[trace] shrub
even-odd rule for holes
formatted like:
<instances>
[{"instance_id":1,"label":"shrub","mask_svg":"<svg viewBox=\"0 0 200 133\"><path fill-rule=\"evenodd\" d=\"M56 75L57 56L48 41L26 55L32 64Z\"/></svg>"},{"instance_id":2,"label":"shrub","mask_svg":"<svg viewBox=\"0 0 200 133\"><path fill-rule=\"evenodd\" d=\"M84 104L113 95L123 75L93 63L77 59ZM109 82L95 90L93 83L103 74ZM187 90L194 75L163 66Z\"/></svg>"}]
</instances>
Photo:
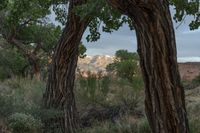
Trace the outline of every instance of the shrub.
<instances>
[{"instance_id":1,"label":"shrub","mask_svg":"<svg viewBox=\"0 0 200 133\"><path fill-rule=\"evenodd\" d=\"M198 99L199 94L198 96L197 94L195 101L189 102L187 105L187 109L189 121L190 131L190 133L200 133L200 119L199 114L200 116L200 110L199 112L200 108L200 101Z\"/></svg>"},{"instance_id":2,"label":"shrub","mask_svg":"<svg viewBox=\"0 0 200 133\"><path fill-rule=\"evenodd\" d=\"M151 130L148 122L147 119L142 119L138 124L138 133L151 133Z\"/></svg>"},{"instance_id":3,"label":"shrub","mask_svg":"<svg viewBox=\"0 0 200 133\"><path fill-rule=\"evenodd\" d=\"M200 133L200 118L198 117L194 118L189 119L190 131L190 133Z\"/></svg>"},{"instance_id":4,"label":"shrub","mask_svg":"<svg viewBox=\"0 0 200 133\"><path fill-rule=\"evenodd\" d=\"M37 131L38 129L42 127L42 124L40 120L34 118L33 116L21 113L14 113L16 114L12 114L11 117L10 115L8 119L9 127L12 129L13 133L33 133Z\"/></svg>"},{"instance_id":5,"label":"shrub","mask_svg":"<svg viewBox=\"0 0 200 133\"><path fill-rule=\"evenodd\" d=\"M12 102L9 98L0 96L0 107L1 105L0 110L0 117L5 117L12 113L13 105L12 107Z\"/></svg>"},{"instance_id":6,"label":"shrub","mask_svg":"<svg viewBox=\"0 0 200 133\"><path fill-rule=\"evenodd\" d=\"M16 112L27 112L32 114L31 112L36 113L32 111L34 111L39 109L42 97L43 91L45 87L43 82L33 80L23 79L14 79L10 80L7 80L2 83L0 90L0 105L1 107L0 114L1 112L0 116L6 117Z\"/></svg>"},{"instance_id":7,"label":"shrub","mask_svg":"<svg viewBox=\"0 0 200 133\"><path fill-rule=\"evenodd\" d=\"M192 80L192 83L199 85L200 85L200 74Z\"/></svg>"},{"instance_id":8,"label":"shrub","mask_svg":"<svg viewBox=\"0 0 200 133\"><path fill-rule=\"evenodd\" d=\"M2 81L9 77L10 77L10 76L6 70L2 67L0 65L0 80Z\"/></svg>"},{"instance_id":9,"label":"shrub","mask_svg":"<svg viewBox=\"0 0 200 133\"><path fill-rule=\"evenodd\" d=\"M107 76L102 76L101 74L95 75L88 72L88 77L81 77L77 80L76 93L78 101L79 101L83 104L87 104L89 103L93 105L100 104L104 104L106 103L106 99L109 92L110 86L110 81L111 79Z\"/></svg>"},{"instance_id":10,"label":"shrub","mask_svg":"<svg viewBox=\"0 0 200 133\"><path fill-rule=\"evenodd\" d=\"M121 120L116 123L108 122L110 121L102 123L98 123L92 127L91 128L87 128L80 131L77 133L151 133L151 131L147 120L145 119L139 119L139 120L134 122L130 122L127 120Z\"/></svg>"},{"instance_id":11,"label":"shrub","mask_svg":"<svg viewBox=\"0 0 200 133\"><path fill-rule=\"evenodd\" d=\"M13 48L6 48L4 49L0 49L0 79L2 79L3 80L8 78L12 76L22 76L25 71L26 66L28 66L28 62L26 60L23 56L22 54L18 53L17 49Z\"/></svg>"}]
</instances>

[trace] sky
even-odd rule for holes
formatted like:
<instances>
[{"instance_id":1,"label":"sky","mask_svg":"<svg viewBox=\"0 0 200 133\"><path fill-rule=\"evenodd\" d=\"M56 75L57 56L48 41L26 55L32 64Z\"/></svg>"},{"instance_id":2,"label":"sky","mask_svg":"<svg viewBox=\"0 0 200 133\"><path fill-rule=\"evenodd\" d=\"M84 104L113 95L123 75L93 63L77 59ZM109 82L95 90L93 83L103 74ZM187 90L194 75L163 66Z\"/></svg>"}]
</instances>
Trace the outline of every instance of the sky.
<instances>
[{"instance_id":1,"label":"sky","mask_svg":"<svg viewBox=\"0 0 200 133\"><path fill-rule=\"evenodd\" d=\"M90 33L87 29L83 36L82 41L85 46L86 46L87 50L86 54L89 55L114 55L117 50L122 49L126 49L131 52L136 52L137 48L137 43L136 38L135 31L130 31L129 27L127 25L123 25L118 31L115 31L111 33L112 34L108 33L101 32L101 37L97 42L93 42L91 43L86 41L86 36ZM179 23L176 23L173 21L176 36L177 52L178 59L180 62L191 61L200 61L200 29L195 30L191 31L188 26L191 20L192 20L192 16L187 16L184 22L179 26ZM55 18L55 14L51 14L51 19ZM173 16L173 9L171 9L172 13Z\"/></svg>"},{"instance_id":2,"label":"sky","mask_svg":"<svg viewBox=\"0 0 200 133\"><path fill-rule=\"evenodd\" d=\"M96 42L88 43L85 38L89 34L87 30L82 39L83 43L87 48L87 54L90 55L100 55L104 54L109 55L114 55L116 50L122 49L126 49L131 52L136 52L137 48L137 43L136 38L135 31L130 31L129 26L125 25L118 30L119 31L115 31L111 34L109 33L105 33L101 32L101 38ZM178 28L175 28L179 25L174 22L174 26L176 37L177 51L178 57L199 57L200 59L200 29L192 31L190 30L188 25L189 21L186 20L185 22L181 24ZM190 20L189 17L188 20Z\"/></svg>"}]
</instances>

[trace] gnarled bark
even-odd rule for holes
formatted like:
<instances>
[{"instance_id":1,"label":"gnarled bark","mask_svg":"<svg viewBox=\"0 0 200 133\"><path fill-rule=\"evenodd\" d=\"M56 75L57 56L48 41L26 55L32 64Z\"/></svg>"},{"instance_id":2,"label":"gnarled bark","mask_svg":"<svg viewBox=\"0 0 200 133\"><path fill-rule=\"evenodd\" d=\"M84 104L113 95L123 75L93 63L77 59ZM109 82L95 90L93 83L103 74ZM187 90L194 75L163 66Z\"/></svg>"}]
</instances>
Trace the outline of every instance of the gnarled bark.
<instances>
[{"instance_id":1,"label":"gnarled bark","mask_svg":"<svg viewBox=\"0 0 200 133\"><path fill-rule=\"evenodd\" d=\"M45 108L49 109L52 108L59 109L64 112L64 126L62 121L61 125L63 129L62 131L65 133L74 133L78 126L78 122L77 111L75 103L75 99L73 90L74 86L75 74L79 52L78 51L78 47L80 43L83 34L89 22L89 17L87 18L82 19L74 13L74 10L73 10L75 6L80 5L84 3L84 0L71 0L70 3L68 11L68 17L67 22L60 40L57 46L56 47L55 52L53 56L52 64L50 70L47 84L46 91L44 95L44 104Z\"/></svg>"},{"instance_id":2,"label":"gnarled bark","mask_svg":"<svg viewBox=\"0 0 200 133\"><path fill-rule=\"evenodd\" d=\"M124 1L120 0L108 0L109 4L123 13L129 16L132 20L136 31L138 46L138 51L140 58L140 63L142 71L145 84L145 96L146 94L145 102L146 114L151 128L153 133L188 133L189 131L188 123L185 106L184 90L180 82L180 78L178 70L177 59L176 47L175 36L173 26L169 9L169 5L167 0L151 0L147 1L131 0Z\"/></svg>"}]
</instances>

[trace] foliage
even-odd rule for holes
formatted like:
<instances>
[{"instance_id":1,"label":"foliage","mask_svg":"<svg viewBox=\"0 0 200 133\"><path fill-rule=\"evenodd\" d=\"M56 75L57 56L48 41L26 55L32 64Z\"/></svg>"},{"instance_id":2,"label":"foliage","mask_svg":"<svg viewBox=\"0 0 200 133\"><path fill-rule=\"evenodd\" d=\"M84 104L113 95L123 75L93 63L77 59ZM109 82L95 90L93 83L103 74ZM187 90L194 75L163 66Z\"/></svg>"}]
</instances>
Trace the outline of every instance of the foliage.
<instances>
[{"instance_id":1,"label":"foliage","mask_svg":"<svg viewBox=\"0 0 200 133\"><path fill-rule=\"evenodd\" d=\"M24 43L27 44L27 45L32 43L33 47L35 47L35 45L40 43L41 45L40 47L46 52L52 52L53 49L57 43L62 31L60 26L56 26L53 24L45 24L41 25L37 24L33 24L26 26L21 29L20 30L17 34L17 39L18 37L21 41L22 39ZM31 47L30 45L29 47Z\"/></svg>"},{"instance_id":2,"label":"foliage","mask_svg":"<svg viewBox=\"0 0 200 133\"><path fill-rule=\"evenodd\" d=\"M200 85L200 74L192 80L192 83Z\"/></svg>"},{"instance_id":3,"label":"foliage","mask_svg":"<svg viewBox=\"0 0 200 133\"><path fill-rule=\"evenodd\" d=\"M60 27L53 26L45 23L46 17L50 12L50 5L53 4L57 5L57 19L64 24L67 20L62 18L67 16L66 8L58 8L63 4L61 0L55 0L52 4L51 0L11 0L0 0L0 34L2 34L5 39L9 39L11 37L15 37L23 42L24 46L28 52L32 51L36 47L35 43L43 43L43 50L51 51L57 41L59 35L61 30ZM88 0L88 2L81 6L77 7L77 13L83 17L91 16L92 20L89 25L89 30L91 34L87 36L87 41L97 41L100 37L100 27L102 31L110 33L115 30L118 30L124 23L128 23L131 29L133 29L130 19L122 15L117 11L108 6L105 0ZM12 81L8 83L11 89L5 92L1 93L0 102L2 106L2 110L5 115L9 115L15 112L29 112L34 108L38 108L38 103L40 103L43 85L36 83L31 84L31 88L29 85L21 85L21 81ZM130 54L123 52L116 54L120 57L112 64L107 68L111 71L116 71L119 77L128 80L129 84L136 85L136 88L141 88L142 81L137 69L138 63L130 58ZM94 77L90 77L80 83L83 88L82 90L87 98L93 101L102 101L107 100L106 97L110 92L109 83L109 77L105 77L105 79L98 79ZM3 50L0 54L2 54L0 61L3 61L0 67L3 70L0 77L4 78L8 77L12 74L17 75L21 72L27 62L22 57L15 48L12 52L5 51ZM199 1L194 1L170 0L171 4L175 5L176 13L174 19L178 21L183 21L186 15L193 15L194 17L190 25L191 30L199 27L200 23L199 5ZM103 132L114 131L112 132L121 131L126 132L127 126L129 131L129 126L125 125L124 124L125 130L118 125L113 127L111 126L103 131ZM30 116L15 114L17 118L21 117L28 118ZM128 94L126 101L131 101ZM95 132L102 132L101 127ZM146 123L143 123L146 130ZM125 58L123 53L127 54ZM144 133L146 131L140 130ZM66 4L67 0L63 3ZM100 98L99 94L102 95ZM45 57L43 56L39 58Z\"/></svg>"},{"instance_id":4,"label":"foliage","mask_svg":"<svg viewBox=\"0 0 200 133\"><path fill-rule=\"evenodd\" d=\"M82 129L84 130L79 131L79 133L151 133L150 128L146 119L139 119L139 121L132 122L127 119L123 120L124 119L120 119L120 121L116 123L109 122L109 121L102 123L98 123L94 126L90 128Z\"/></svg>"},{"instance_id":5,"label":"foliage","mask_svg":"<svg viewBox=\"0 0 200 133\"><path fill-rule=\"evenodd\" d=\"M52 118L52 116L58 116L56 117L63 115L63 112L59 110L53 109L44 109L41 107L42 101L42 97L44 90L45 86L44 82L38 81L39 80L21 79L11 79L7 80L4 80L6 81L0 83L0 104L1 108L0 113L0 118L6 121L8 121L9 126L12 128L14 132L23 133L23 132L27 133L30 132L32 133L32 130L39 129L41 130L41 121L45 120L49 118ZM39 131L34 131L34 133L38 132ZM39 124L40 125L35 125L35 124Z\"/></svg>"},{"instance_id":6,"label":"foliage","mask_svg":"<svg viewBox=\"0 0 200 133\"><path fill-rule=\"evenodd\" d=\"M142 91L141 90L142 86L138 87L141 89L137 89L133 88L132 84L131 84L126 80L121 79L119 80L114 80L115 83L111 83L115 85L115 88L113 88L111 93L114 95L113 98L112 100L111 98L112 104L116 105L120 104L119 105L123 106L123 110L128 113L133 113L137 110L141 110L139 111L143 112L143 107L140 105L143 105L143 96L141 92L144 92Z\"/></svg>"},{"instance_id":7,"label":"foliage","mask_svg":"<svg viewBox=\"0 0 200 133\"><path fill-rule=\"evenodd\" d=\"M101 31L110 33L114 31L114 30L118 30L123 24L127 23L132 31L132 29L134 29L131 21L130 18L120 14L120 13L111 7L107 4L106 0L97 0L99 1L93 0L88 0L87 3L80 6L76 7L76 11L78 15L79 15L83 18L87 17L91 17L92 19L88 27L89 27L90 34L86 37L87 41L96 41L100 38L101 34ZM174 20L176 20L176 22L180 22L184 21L185 17L190 15L194 16L194 18L189 25L189 26L191 30L197 29L200 25L200 13L199 0L188 1L182 0L169 0L170 4L174 7L176 12L174 16Z\"/></svg>"},{"instance_id":8,"label":"foliage","mask_svg":"<svg viewBox=\"0 0 200 133\"><path fill-rule=\"evenodd\" d=\"M143 117L143 119L139 121L138 126L138 133L151 133L151 130L148 122L146 118L145 120Z\"/></svg>"},{"instance_id":9,"label":"foliage","mask_svg":"<svg viewBox=\"0 0 200 133\"><path fill-rule=\"evenodd\" d=\"M41 67L41 68L45 68L48 63L49 57L51 57L52 52L54 47L58 41L59 38L61 34L61 27L49 23L47 17L50 13L50 8L48 7L52 4L50 0L42 1L44 0L28 0L30 1L22 0L9 0L3 10L1 10L0 15L1 19L0 24L0 33L2 36L7 42L8 43L4 45L9 45L16 48L18 53L19 53L24 56L23 57L28 63L28 67L26 64L26 68L30 69L31 67L33 70L33 61L37 63L37 65ZM45 71L47 70L42 70Z\"/></svg>"},{"instance_id":10,"label":"foliage","mask_svg":"<svg viewBox=\"0 0 200 133\"><path fill-rule=\"evenodd\" d=\"M200 118L198 117L194 118L196 117L189 119L190 131L190 133L200 133Z\"/></svg>"},{"instance_id":11,"label":"foliage","mask_svg":"<svg viewBox=\"0 0 200 133\"><path fill-rule=\"evenodd\" d=\"M30 24L35 24L42 21L43 20L38 20L45 17L43 16L46 16L46 14L50 13L48 9L43 6L42 5L41 0L33 0L29 1L19 0L9 0L6 7L4 7L4 9L2 12L2 23L0 26L0 33L5 37L3 38L8 38L14 34L15 34L21 29L25 26L29 25Z\"/></svg>"},{"instance_id":12,"label":"foliage","mask_svg":"<svg viewBox=\"0 0 200 133\"><path fill-rule=\"evenodd\" d=\"M82 58L86 57L86 54L85 54L87 50L85 46L81 43L79 46L79 57Z\"/></svg>"},{"instance_id":13,"label":"foliage","mask_svg":"<svg viewBox=\"0 0 200 133\"><path fill-rule=\"evenodd\" d=\"M87 37L86 36L87 41L92 41L90 42L96 41L100 38L101 34L100 35L100 30L104 31L102 32L106 32L110 33L114 31L114 30L118 30L124 23L128 23L131 29L133 29L132 23L131 22L129 18L125 16L123 16L117 11L110 7L105 0L97 0L99 1L93 0L88 0L87 3L84 4L80 6L77 6L76 9L75 8L77 14L83 18L88 17L92 18L91 21L88 26L90 33Z\"/></svg>"},{"instance_id":14,"label":"foliage","mask_svg":"<svg viewBox=\"0 0 200 133\"><path fill-rule=\"evenodd\" d=\"M199 0L194 0L190 1L184 0L172 0L170 1L173 6L174 4L174 7L176 11L174 18L176 21L177 22L184 21L185 17L186 19L187 14L188 16L191 15L193 16L193 19L189 25L190 29L193 30L198 29L198 28L200 25L200 8L199 4L200 6Z\"/></svg>"},{"instance_id":15,"label":"foliage","mask_svg":"<svg viewBox=\"0 0 200 133\"><path fill-rule=\"evenodd\" d=\"M186 97L186 105L189 122L190 132L193 133L200 133L200 116L199 118L200 114L200 88L198 87L188 90L185 91ZM192 84L191 82L190 84Z\"/></svg>"},{"instance_id":16,"label":"foliage","mask_svg":"<svg viewBox=\"0 0 200 133\"><path fill-rule=\"evenodd\" d=\"M19 76L24 74L28 64L27 62L21 54L14 48L3 48L5 49L0 49L0 80L3 80L10 77L15 76Z\"/></svg>"},{"instance_id":17,"label":"foliage","mask_svg":"<svg viewBox=\"0 0 200 133\"><path fill-rule=\"evenodd\" d=\"M114 63L112 63L107 66L107 70L111 72L114 71L116 71L117 75L122 78L124 78L130 81L131 82L134 76L137 72L139 70L138 67L139 67L138 64L138 59L136 58L137 54L135 53L131 53L126 50L118 50L115 55L116 59L115 59Z\"/></svg>"},{"instance_id":18,"label":"foliage","mask_svg":"<svg viewBox=\"0 0 200 133\"><path fill-rule=\"evenodd\" d=\"M182 81L182 83L185 89L187 90L194 89L200 85L200 75L199 75L196 77L191 81Z\"/></svg>"},{"instance_id":19,"label":"foliage","mask_svg":"<svg viewBox=\"0 0 200 133\"><path fill-rule=\"evenodd\" d=\"M134 87L140 89L138 88L143 86L143 84L140 70L139 63L139 58L137 54L135 53L128 52L127 50L118 50L115 55L116 57L114 63L109 64L106 69L107 69L108 72L116 72L116 73L120 78L128 80Z\"/></svg>"},{"instance_id":20,"label":"foliage","mask_svg":"<svg viewBox=\"0 0 200 133\"><path fill-rule=\"evenodd\" d=\"M126 80L118 79L116 79L110 75L106 76L100 76L100 79L98 75L93 75L89 73L88 77L79 77L76 81L76 92L78 107L81 108L89 107L93 106L110 108L115 107L119 108L120 115L122 113L133 113L136 111L142 112L143 108L143 107L139 106L144 102L142 102L143 97L141 91L141 89L137 89L133 88L131 84ZM137 87L142 89L142 86Z\"/></svg>"},{"instance_id":21,"label":"foliage","mask_svg":"<svg viewBox=\"0 0 200 133\"><path fill-rule=\"evenodd\" d=\"M0 102L1 106L0 115L2 117L6 117L16 112L19 112L32 114L34 115L37 110L39 110L42 98L42 94L44 90L45 87L43 82L35 80L15 79L11 79L3 82L0 87Z\"/></svg>"},{"instance_id":22,"label":"foliage","mask_svg":"<svg viewBox=\"0 0 200 133\"><path fill-rule=\"evenodd\" d=\"M6 7L8 2L8 0L1 0L0 3L0 11Z\"/></svg>"},{"instance_id":23,"label":"foliage","mask_svg":"<svg viewBox=\"0 0 200 133\"><path fill-rule=\"evenodd\" d=\"M5 86L0 85L2 86L0 86L1 87L0 94L0 104L1 108L0 113L0 117L6 117L12 114L13 112L13 105L12 107L13 101L8 95L10 92L9 88Z\"/></svg>"},{"instance_id":24,"label":"foliage","mask_svg":"<svg viewBox=\"0 0 200 133\"><path fill-rule=\"evenodd\" d=\"M42 125L41 121L34 118L33 116L21 113L16 113L12 114L11 116L9 116L8 120L9 126L13 131L13 133L32 133L36 131L38 129L42 127Z\"/></svg>"},{"instance_id":25,"label":"foliage","mask_svg":"<svg viewBox=\"0 0 200 133\"><path fill-rule=\"evenodd\" d=\"M109 92L109 89L111 80L110 78L106 76L102 76L100 72L98 75L91 74L93 73L88 72L88 77L82 77L82 76L78 79L79 85L80 86L76 88L82 90L77 90L79 95L78 97L81 97L86 100L86 103L97 104L105 104L106 98Z\"/></svg>"}]
</instances>

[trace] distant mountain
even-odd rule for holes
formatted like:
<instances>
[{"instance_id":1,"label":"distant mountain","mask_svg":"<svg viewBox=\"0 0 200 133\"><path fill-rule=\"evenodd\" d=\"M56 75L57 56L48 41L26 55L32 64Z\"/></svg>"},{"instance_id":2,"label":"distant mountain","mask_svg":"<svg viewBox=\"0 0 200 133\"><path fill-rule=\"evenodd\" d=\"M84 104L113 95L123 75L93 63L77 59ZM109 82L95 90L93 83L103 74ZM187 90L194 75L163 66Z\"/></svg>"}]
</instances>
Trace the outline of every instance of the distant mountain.
<instances>
[{"instance_id":1,"label":"distant mountain","mask_svg":"<svg viewBox=\"0 0 200 133\"><path fill-rule=\"evenodd\" d=\"M114 61L115 56L103 55L97 55L93 56L87 56L84 58L79 58L78 64L78 68L82 73L83 75L87 76L87 72L89 71L94 74L97 74L99 72L103 72L103 74L107 74L106 71L106 66ZM199 59L197 58L182 58L181 61L181 63L179 63L179 69L181 77L184 80L192 80L192 79L200 74L200 62L191 62L195 60L191 60L191 61L188 59Z\"/></svg>"},{"instance_id":2,"label":"distant mountain","mask_svg":"<svg viewBox=\"0 0 200 133\"><path fill-rule=\"evenodd\" d=\"M84 58L79 58L78 65L78 69L82 72L86 72L90 71L90 72L95 74L99 72L107 73L106 72L106 66L114 61L114 56L102 55L97 55L93 56L87 56Z\"/></svg>"},{"instance_id":3,"label":"distant mountain","mask_svg":"<svg viewBox=\"0 0 200 133\"><path fill-rule=\"evenodd\" d=\"M196 76L200 75L200 62L188 62L184 63L179 63L179 69L180 75L182 80L190 81L196 77Z\"/></svg>"},{"instance_id":4,"label":"distant mountain","mask_svg":"<svg viewBox=\"0 0 200 133\"><path fill-rule=\"evenodd\" d=\"M185 62L200 62L200 57L179 57L178 60L178 62L182 63Z\"/></svg>"}]
</instances>

